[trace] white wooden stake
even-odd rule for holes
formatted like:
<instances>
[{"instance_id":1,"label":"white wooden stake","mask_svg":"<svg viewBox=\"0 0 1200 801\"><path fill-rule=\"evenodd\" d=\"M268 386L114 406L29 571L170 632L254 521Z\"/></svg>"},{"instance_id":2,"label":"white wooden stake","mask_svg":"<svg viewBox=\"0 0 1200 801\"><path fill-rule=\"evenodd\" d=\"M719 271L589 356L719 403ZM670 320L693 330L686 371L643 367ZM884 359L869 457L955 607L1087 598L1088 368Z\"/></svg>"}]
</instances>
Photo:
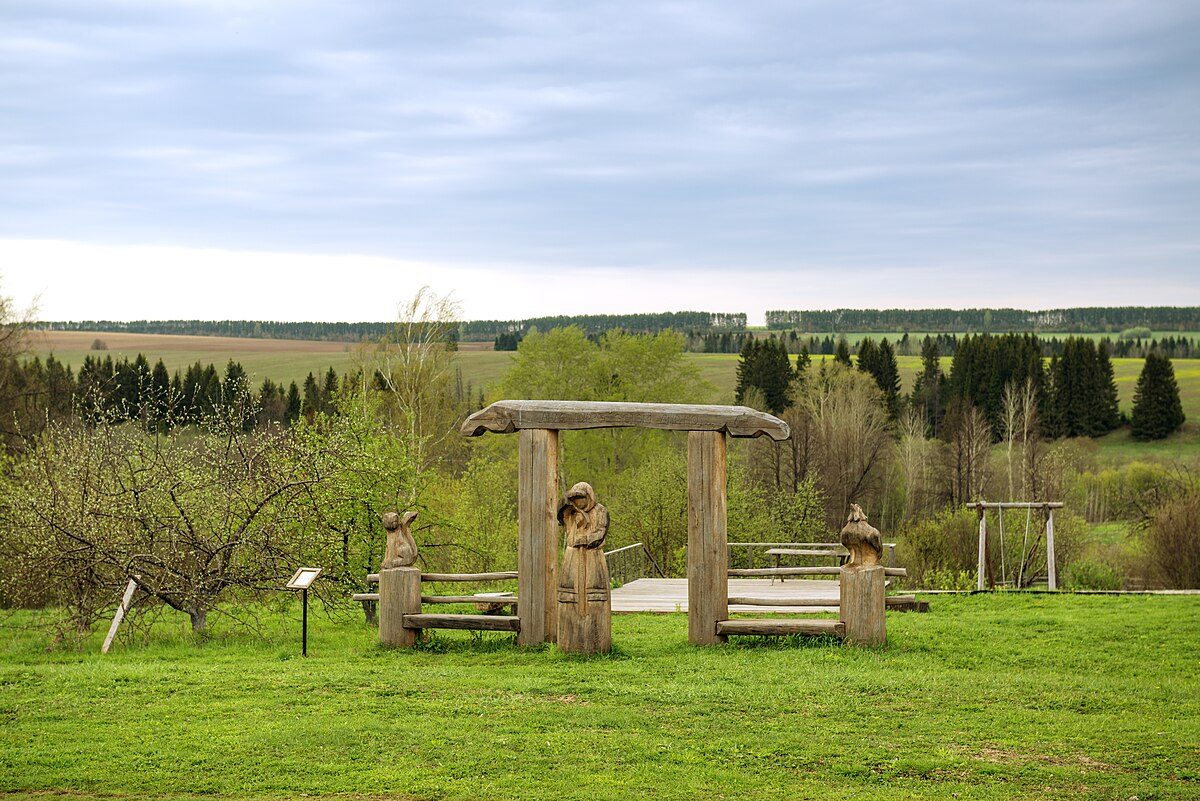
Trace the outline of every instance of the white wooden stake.
<instances>
[{"instance_id":1,"label":"white wooden stake","mask_svg":"<svg viewBox=\"0 0 1200 801\"><path fill-rule=\"evenodd\" d=\"M986 539L986 511L980 507L979 512L979 538L978 553L977 576L977 589L982 592L985 588L985 579Z\"/></svg>"},{"instance_id":2,"label":"white wooden stake","mask_svg":"<svg viewBox=\"0 0 1200 801\"><path fill-rule=\"evenodd\" d=\"M136 580L130 579L127 586L120 604L111 624L108 632L101 649L102 654L107 654L115 637L118 628L131 604L133 594L137 586Z\"/></svg>"},{"instance_id":3,"label":"white wooden stake","mask_svg":"<svg viewBox=\"0 0 1200 801\"><path fill-rule=\"evenodd\" d=\"M1053 510L1049 508L1045 530L1047 547L1048 586L1050 590L1057 590L1055 553L1054 548Z\"/></svg>"}]
</instances>

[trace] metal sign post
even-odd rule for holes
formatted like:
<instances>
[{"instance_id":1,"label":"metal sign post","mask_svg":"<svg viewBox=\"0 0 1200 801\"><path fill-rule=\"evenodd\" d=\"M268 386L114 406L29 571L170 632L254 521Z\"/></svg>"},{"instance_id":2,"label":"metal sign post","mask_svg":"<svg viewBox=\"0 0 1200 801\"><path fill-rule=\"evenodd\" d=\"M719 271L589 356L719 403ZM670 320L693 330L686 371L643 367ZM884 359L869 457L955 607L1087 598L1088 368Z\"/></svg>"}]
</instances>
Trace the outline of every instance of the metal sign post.
<instances>
[{"instance_id":1,"label":"metal sign post","mask_svg":"<svg viewBox=\"0 0 1200 801\"><path fill-rule=\"evenodd\" d=\"M302 567L298 569L286 585L290 589L300 589L302 594L302 655L307 656L307 595L308 589L323 570L319 568Z\"/></svg>"}]
</instances>

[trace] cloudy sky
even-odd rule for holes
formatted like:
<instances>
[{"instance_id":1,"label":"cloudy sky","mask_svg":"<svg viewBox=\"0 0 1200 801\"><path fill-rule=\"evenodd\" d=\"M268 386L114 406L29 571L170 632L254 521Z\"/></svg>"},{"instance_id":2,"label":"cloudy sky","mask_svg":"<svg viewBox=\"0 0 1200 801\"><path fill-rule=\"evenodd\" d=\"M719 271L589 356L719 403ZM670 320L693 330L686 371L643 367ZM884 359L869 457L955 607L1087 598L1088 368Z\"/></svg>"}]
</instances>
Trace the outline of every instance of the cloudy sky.
<instances>
[{"instance_id":1,"label":"cloudy sky","mask_svg":"<svg viewBox=\"0 0 1200 801\"><path fill-rule=\"evenodd\" d=\"M458 299L467 318L696 309L761 313L785 307L1200 305L1200 6L1195 0L762 2L353 0L1 0L0 5L0 291L27 305L36 295L42 319L272 319L387 320L422 284Z\"/></svg>"}]
</instances>

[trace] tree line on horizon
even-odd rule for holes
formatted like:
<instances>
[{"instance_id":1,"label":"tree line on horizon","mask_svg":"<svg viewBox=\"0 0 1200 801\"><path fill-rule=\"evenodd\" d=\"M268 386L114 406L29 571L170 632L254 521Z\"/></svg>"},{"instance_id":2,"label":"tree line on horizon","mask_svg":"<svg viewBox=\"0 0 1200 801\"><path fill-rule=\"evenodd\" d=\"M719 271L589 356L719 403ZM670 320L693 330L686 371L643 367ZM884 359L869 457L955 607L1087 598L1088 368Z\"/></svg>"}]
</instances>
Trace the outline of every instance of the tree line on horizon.
<instances>
[{"instance_id":1,"label":"tree line on horizon","mask_svg":"<svg viewBox=\"0 0 1200 801\"><path fill-rule=\"evenodd\" d=\"M1200 330L1200 306L1129 307L1075 307L1035 311L1009 308L939 309L887 309L773 310L765 312L768 330L796 330L806 332L893 332L912 331L992 333L1038 331L1081 333L1099 333L1119 331L1133 327L1143 326L1158 330Z\"/></svg>"},{"instance_id":2,"label":"tree line on horizon","mask_svg":"<svg viewBox=\"0 0 1200 801\"><path fill-rule=\"evenodd\" d=\"M1146 329L1141 339L1150 339L1150 331L1200 331L1200 307L1084 307L1034 311L1015 309L897 309L773 310L765 313L768 330L821 335L858 332L997 333L1010 332L1117 333ZM594 338L616 328L631 333L653 333L669 329L681 331L697 342L688 342L688 349L697 352L739 352L741 344L733 348L719 338L725 334L747 334L748 317L745 313L684 311L659 313L564 315L508 320L481 320L458 322L447 332L451 340L497 343L497 349L510 349L533 328L543 331L575 325ZM40 321L37 326L46 330L181 335L358 342L388 335L395 322L321 322L307 321L199 320L123 321Z\"/></svg>"}]
</instances>

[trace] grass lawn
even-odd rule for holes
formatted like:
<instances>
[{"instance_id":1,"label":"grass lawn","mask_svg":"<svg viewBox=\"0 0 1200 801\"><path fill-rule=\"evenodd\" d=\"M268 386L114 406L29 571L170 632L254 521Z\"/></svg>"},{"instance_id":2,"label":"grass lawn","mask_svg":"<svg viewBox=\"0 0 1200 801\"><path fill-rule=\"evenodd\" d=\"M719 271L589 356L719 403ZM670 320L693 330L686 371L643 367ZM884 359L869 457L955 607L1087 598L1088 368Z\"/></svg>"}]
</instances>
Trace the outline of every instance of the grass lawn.
<instances>
[{"instance_id":1,"label":"grass lawn","mask_svg":"<svg viewBox=\"0 0 1200 801\"><path fill-rule=\"evenodd\" d=\"M32 620L22 612L0 631L0 791L8 798L288 798L453 799L800 798L997 799L1030 798L1182 799L1200 796L1200 597L1000 595L934 596L930 614L889 614L889 646L875 651L809 642L751 639L712 649L688 646L683 615L615 617L615 654L587 659L547 649L517 650L509 638L450 633L417 651L382 651L360 617L336 621L314 615L308 660L300 658L295 614L264 642L234 634L197 644L180 634L183 620L163 622L148 643L121 643L107 657L97 654L102 631L79 651L43 651L44 635L12 627Z\"/></svg>"}]
</instances>

